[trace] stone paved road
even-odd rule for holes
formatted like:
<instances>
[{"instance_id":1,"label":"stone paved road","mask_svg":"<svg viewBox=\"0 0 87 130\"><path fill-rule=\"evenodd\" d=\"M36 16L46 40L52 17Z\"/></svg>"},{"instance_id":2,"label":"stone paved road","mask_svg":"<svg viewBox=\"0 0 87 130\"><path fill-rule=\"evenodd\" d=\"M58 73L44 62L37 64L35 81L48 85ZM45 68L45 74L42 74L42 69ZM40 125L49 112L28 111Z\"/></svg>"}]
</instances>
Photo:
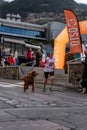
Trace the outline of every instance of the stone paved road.
<instances>
[{"instance_id":1,"label":"stone paved road","mask_svg":"<svg viewBox=\"0 0 87 130\"><path fill-rule=\"evenodd\" d=\"M54 86L53 90L51 93L49 90L49 85L47 85L47 89L45 93L42 91L43 85L41 84L35 84L36 88L35 91L37 92L33 93L31 92L31 88L26 92L24 94L23 89L23 83L22 81L8 80L0 79L0 129L3 130L22 130L26 129L27 130L32 130L34 129L39 130L37 129L44 130L71 130L87 130L87 94L83 94L83 95L74 90L67 87L59 86Z\"/></svg>"}]
</instances>

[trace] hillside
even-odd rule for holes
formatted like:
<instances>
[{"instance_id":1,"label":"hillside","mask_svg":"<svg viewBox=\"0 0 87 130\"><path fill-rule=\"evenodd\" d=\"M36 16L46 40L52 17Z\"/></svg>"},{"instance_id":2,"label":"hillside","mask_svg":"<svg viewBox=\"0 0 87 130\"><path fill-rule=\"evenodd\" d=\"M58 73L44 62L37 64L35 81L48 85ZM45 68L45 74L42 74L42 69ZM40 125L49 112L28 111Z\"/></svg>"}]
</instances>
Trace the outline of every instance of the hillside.
<instances>
[{"instance_id":1,"label":"hillside","mask_svg":"<svg viewBox=\"0 0 87 130\"><path fill-rule=\"evenodd\" d=\"M75 0L69 1L71 0L63 0L63 2L59 0L15 0L10 3L6 2L5 2L2 7L3 7L2 10L3 11L11 13L11 12L16 13L30 12L34 12L39 13L44 11L47 12L53 11L54 12L59 12L59 11L63 12L64 8L71 8L69 9L73 8L73 9L77 7L75 6L79 5L75 2L73 1Z\"/></svg>"},{"instance_id":2,"label":"hillside","mask_svg":"<svg viewBox=\"0 0 87 130\"><path fill-rule=\"evenodd\" d=\"M37 14L39 14L38 18L39 16L39 20L41 16L42 18L43 11L47 17L50 13L53 18L52 13L56 15L57 17L59 16L60 18L60 15L63 16L64 10L65 9L70 9L76 12L78 16L78 17L83 15L85 17L87 13L87 6L82 4L82 5L77 4L74 0L62 0L64 1L58 0L15 0L9 3L10 2L6 2L2 0L1 1L0 7L1 17L4 18L5 18L7 13L11 13L12 15L12 13L16 14L20 14L22 17L24 21L26 17L27 18L28 15L28 18L31 13L36 15L34 16L37 17L36 13ZM58 20L57 18L56 22Z\"/></svg>"}]
</instances>

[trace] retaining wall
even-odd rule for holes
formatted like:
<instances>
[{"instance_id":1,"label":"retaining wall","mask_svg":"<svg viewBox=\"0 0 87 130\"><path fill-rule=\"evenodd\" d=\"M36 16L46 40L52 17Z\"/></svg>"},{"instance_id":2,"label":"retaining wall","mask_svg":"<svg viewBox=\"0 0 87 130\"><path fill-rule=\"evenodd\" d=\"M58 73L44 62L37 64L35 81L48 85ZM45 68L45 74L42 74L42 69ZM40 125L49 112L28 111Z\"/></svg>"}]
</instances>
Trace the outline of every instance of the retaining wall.
<instances>
[{"instance_id":1,"label":"retaining wall","mask_svg":"<svg viewBox=\"0 0 87 130\"><path fill-rule=\"evenodd\" d=\"M36 70L38 72L38 76L36 76L35 81L35 82L42 83L43 83L44 79L44 73L43 68L37 67L32 67L24 66L20 67L10 66L11 67L7 66L9 67L0 67L0 77L2 78L13 79L18 80L25 76L27 73L33 70ZM82 63L78 62L73 63L75 62L71 63L69 63L68 66L68 72L66 75L65 72L66 71L57 69L55 71L54 80L54 84L57 85L62 85L66 86L72 84L72 85L75 84L75 80L76 76L75 78L76 74L80 79L81 77L83 67ZM48 84L50 82L49 78L48 80Z\"/></svg>"},{"instance_id":2,"label":"retaining wall","mask_svg":"<svg viewBox=\"0 0 87 130\"><path fill-rule=\"evenodd\" d=\"M0 76L1 78L14 79L19 79L19 68L17 67L10 66L12 67L7 66L9 67L0 67Z\"/></svg>"},{"instance_id":3,"label":"retaining wall","mask_svg":"<svg viewBox=\"0 0 87 130\"><path fill-rule=\"evenodd\" d=\"M23 77L29 72L33 70L35 70L39 73L38 74L35 78L35 82L39 83L43 83L44 79L44 72L43 68L39 67L35 67L21 66L20 67L10 66L11 67L7 66L9 67L0 67L0 77L3 78L9 79L13 79L18 80L23 78L21 77ZM56 69L55 71L54 80L54 84L56 85L60 84L65 85L67 81L67 75L63 73L65 73L65 71L64 70L60 70ZM48 83L50 83L50 76L48 79Z\"/></svg>"},{"instance_id":4,"label":"retaining wall","mask_svg":"<svg viewBox=\"0 0 87 130\"><path fill-rule=\"evenodd\" d=\"M68 76L67 80L69 80L66 82L74 84L77 82L75 82L77 77L78 78L81 78L83 67L83 66L82 62L71 62L73 63L69 63L67 66L68 70Z\"/></svg>"}]
</instances>

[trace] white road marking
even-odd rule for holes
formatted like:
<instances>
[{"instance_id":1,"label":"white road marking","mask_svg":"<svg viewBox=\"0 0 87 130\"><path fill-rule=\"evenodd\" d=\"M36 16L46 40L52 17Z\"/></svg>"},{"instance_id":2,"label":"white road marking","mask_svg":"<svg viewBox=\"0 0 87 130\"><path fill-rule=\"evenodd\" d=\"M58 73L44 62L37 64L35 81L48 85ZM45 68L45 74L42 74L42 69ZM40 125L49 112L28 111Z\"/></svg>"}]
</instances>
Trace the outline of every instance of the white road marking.
<instances>
[{"instance_id":1,"label":"white road marking","mask_svg":"<svg viewBox=\"0 0 87 130\"><path fill-rule=\"evenodd\" d=\"M12 83L0 82L0 86L3 87L23 87L23 82L19 83L16 83L12 84Z\"/></svg>"}]
</instances>

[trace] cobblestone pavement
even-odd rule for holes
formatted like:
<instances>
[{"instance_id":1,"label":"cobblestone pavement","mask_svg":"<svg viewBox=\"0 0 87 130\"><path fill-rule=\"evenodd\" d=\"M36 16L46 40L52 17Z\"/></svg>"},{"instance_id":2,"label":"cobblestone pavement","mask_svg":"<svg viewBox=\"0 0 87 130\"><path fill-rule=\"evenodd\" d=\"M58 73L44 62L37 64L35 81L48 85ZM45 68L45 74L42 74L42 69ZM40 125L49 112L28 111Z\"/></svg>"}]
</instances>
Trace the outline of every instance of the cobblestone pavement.
<instances>
[{"instance_id":1,"label":"cobblestone pavement","mask_svg":"<svg viewBox=\"0 0 87 130\"><path fill-rule=\"evenodd\" d=\"M0 130L25 130L39 130L37 129L44 130L87 130L87 94L81 94L75 90L66 86L67 87L61 86L53 86L53 91L49 91L49 85L47 85L47 87L46 92L43 92L43 84L36 84L35 82L35 93L32 93L31 91L31 87L25 92L23 92L23 82L21 81L12 80L0 79Z\"/></svg>"}]
</instances>

